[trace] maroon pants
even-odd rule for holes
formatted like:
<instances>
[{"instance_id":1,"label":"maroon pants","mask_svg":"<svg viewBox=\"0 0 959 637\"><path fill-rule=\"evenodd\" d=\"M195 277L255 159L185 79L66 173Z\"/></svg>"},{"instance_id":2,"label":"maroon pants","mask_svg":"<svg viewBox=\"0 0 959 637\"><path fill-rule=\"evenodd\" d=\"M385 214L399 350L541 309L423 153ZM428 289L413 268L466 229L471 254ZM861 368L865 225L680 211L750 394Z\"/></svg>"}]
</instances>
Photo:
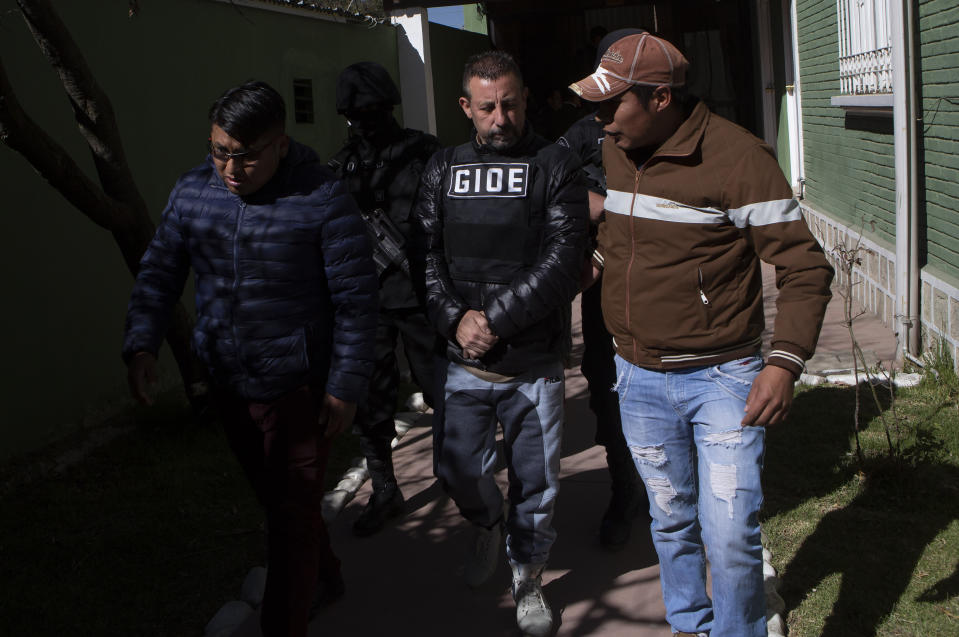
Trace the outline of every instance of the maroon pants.
<instances>
[{"instance_id":1,"label":"maroon pants","mask_svg":"<svg viewBox=\"0 0 959 637\"><path fill-rule=\"evenodd\" d=\"M304 386L270 403L252 403L218 391L217 401L229 443L251 483L267 516L268 572L261 616L261 625L264 637L301 637L306 636L312 602L318 581L328 581L339 575L340 563L332 551L328 533L321 515L324 476L330 445L318 423L319 396Z\"/></svg>"}]
</instances>

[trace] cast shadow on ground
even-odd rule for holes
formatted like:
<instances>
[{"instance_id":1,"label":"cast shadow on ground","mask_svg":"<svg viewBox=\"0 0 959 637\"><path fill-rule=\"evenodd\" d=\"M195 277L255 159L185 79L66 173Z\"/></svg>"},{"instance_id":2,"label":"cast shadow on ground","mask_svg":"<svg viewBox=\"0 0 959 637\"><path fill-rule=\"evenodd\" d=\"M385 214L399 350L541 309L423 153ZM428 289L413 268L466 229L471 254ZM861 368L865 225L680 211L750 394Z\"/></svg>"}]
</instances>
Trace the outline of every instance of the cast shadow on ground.
<instances>
[{"instance_id":1,"label":"cast shadow on ground","mask_svg":"<svg viewBox=\"0 0 959 637\"><path fill-rule=\"evenodd\" d=\"M959 562L951 575L934 584L920 595L916 600L926 602L940 602L959 595Z\"/></svg>"},{"instance_id":2,"label":"cast shadow on ground","mask_svg":"<svg viewBox=\"0 0 959 637\"><path fill-rule=\"evenodd\" d=\"M824 496L850 480L858 472L851 455L854 448L851 444L852 428L855 398L852 388L823 385L800 392L795 398L786 422L767 429L763 484L764 488L764 502L763 517L768 518L793 509L811 498ZM868 389L862 386L860 400L860 422L868 422L880 412L871 397L867 397ZM888 396L881 395L883 412L888 409Z\"/></svg>"},{"instance_id":3,"label":"cast shadow on ground","mask_svg":"<svg viewBox=\"0 0 959 637\"><path fill-rule=\"evenodd\" d=\"M598 526L609 496L609 478L605 466L573 457L583 453L593 454L594 422L584 397L567 400L567 419L563 445L564 468L554 519L558 537L551 554L549 570L562 572L543 586L559 625L566 609L576 605L576 624L563 627L563 634L578 635L602 634L604 626L635 621L634 606L623 606L623 598L637 581L658 578L658 571L631 573L657 564L648 531L649 518L644 512L637 516L631 540L623 551L611 554L598 544ZM380 571L378 583L368 587L392 591L388 602L379 593L372 596L381 600L381 610L398 618L406 616L405 626L423 628L423 635L445 634L445 617L436 617L435 626L425 626L411 609L422 605L422 591L409 582L410 569L434 569L439 588L433 602L481 612L483 616L457 630L460 635L487 635L494 625L502 634L512 636L515 632L514 607L503 599L511 581L505 553L502 549L495 574L487 584L471 592L463 584L463 563L472 532L431 473L424 465L412 481L408 473L402 487L408 495L406 522L391 526L373 538L362 540L369 554L390 555L391 568ZM410 429L395 450L394 458L414 451L419 464L431 448L431 427L419 425ZM356 541L338 534L344 554L354 550ZM506 469L501 441L497 450L497 472ZM336 527L352 521L359 507L353 505ZM338 610L334 608L326 623L331 629L339 623ZM365 618L371 629L377 627L379 618ZM343 555L346 568L352 566L350 556ZM658 608L650 622L660 623Z\"/></svg>"},{"instance_id":4,"label":"cast shadow on ground","mask_svg":"<svg viewBox=\"0 0 959 637\"><path fill-rule=\"evenodd\" d=\"M844 508L828 512L802 544L784 570L781 591L788 612L796 609L807 595L831 574L841 575L840 593L820 632L823 637L855 637L875 634L882 619L889 614L905 591L926 547L959 515L959 469L934 460L933 448L937 443L931 435L920 435L919 441L908 459L896 463L884 457L868 460L863 468L864 482L858 496ZM850 439L854 397L852 388L818 387L798 395L789 422L768 432L765 486L771 506L767 516L793 508L810 498L826 495L852 479L858 471ZM956 573L921 594L920 598L941 599L957 588ZM865 423L878 412L870 397L862 402ZM822 472L830 472L825 480Z\"/></svg>"},{"instance_id":5,"label":"cast shadow on ground","mask_svg":"<svg viewBox=\"0 0 959 637\"><path fill-rule=\"evenodd\" d=\"M544 588L560 626L565 609L574 605L586 605L578 609L576 625L566 630L565 634L583 636L601 634L610 625L623 625L636 620L644 611L638 607L642 600L630 600L624 608L621 594L627 590L635 591L636 581L653 581L655 590L659 590L657 568L643 570L658 563L649 532L650 519L645 510L635 517L630 540L621 551L610 552L600 545L598 537L599 522L606 505L606 469L596 469L567 476L561 482L560 492L568 497L560 496L554 522L558 537L551 554L550 568L566 572L551 581ZM662 622L657 610L650 622Z\"/></svg>"},{"instance_id":6,"label":"cast shadow on ground","mask_svg":"<svg viewBox=\"0 0 959 637\"><path fill-rule=\"evenodd\" d=\"M563 611L574 604L587 604L587 609L577 609L578 623L564 630L565 634L584 635L600 634L607 625L628 623L641 613L624 614L621 600L615 601L620 589L634 588L636 577L658 581L658 569L641 575L633 573L658 563L649 532L649 518L645 509L636 516L629 542L620 552L611 552L600 546L598 529L610 495L610 478L604 459L598 468L594 460L588 469L579 469L579 455L592 453L603 459L606 453L600 448L595 448L595 418L588 406L588 392L568 392L565 408L566 420L562 451L564 469L553 523L559 535L551 553L549 568L567 571L544 587L561 627ZM655 622L662 621L657 611Z\"/></svg>"}]
</instances>

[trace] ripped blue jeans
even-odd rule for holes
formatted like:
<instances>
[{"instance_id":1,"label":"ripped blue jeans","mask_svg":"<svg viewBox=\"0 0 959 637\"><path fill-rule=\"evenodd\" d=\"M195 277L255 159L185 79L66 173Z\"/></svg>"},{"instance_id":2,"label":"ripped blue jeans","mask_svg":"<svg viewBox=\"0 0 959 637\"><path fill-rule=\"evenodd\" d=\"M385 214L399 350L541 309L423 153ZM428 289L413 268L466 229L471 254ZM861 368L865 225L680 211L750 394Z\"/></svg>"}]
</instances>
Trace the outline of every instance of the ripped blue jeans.
<instances>
[{"instance_id":1,"label":"ripped blue jeans","mask_svg":"<svg viewBox=\"0 0 959 637\"><path fill-rule=\"evenodd\" d=\"M671 371L655 371L635 366L616 355L617 383L624 435L649 496L652 538L659 558L666 617L674 632L705 633L713 637L759 637L767 634L758 512L762 504L761 475L766 431L760 427L741 427L746 397L764 363L759 354L721 364ZM707 593L706 567L707 556L712 580L712 600Z\"/></svg>"}]
</instances>

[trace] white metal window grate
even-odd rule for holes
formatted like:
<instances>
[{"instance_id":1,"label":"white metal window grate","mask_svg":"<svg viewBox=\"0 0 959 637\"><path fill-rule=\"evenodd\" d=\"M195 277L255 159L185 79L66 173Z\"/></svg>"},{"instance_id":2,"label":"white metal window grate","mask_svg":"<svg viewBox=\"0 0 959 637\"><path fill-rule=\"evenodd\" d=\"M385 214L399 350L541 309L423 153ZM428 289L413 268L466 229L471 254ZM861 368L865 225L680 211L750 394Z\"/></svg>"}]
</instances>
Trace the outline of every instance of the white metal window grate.
<instances>
[{"instance_id":1,"label":"white metal window grate","mask_svg":"<svg viewBox=\"0 0 959 637\"><path fill-rule=\"evenodd\" d=\"M840 91L844 95L884 94L893 92L892 76L891 31L888 0L837 0L839 39Z\"/></svg>"}]
</instances>

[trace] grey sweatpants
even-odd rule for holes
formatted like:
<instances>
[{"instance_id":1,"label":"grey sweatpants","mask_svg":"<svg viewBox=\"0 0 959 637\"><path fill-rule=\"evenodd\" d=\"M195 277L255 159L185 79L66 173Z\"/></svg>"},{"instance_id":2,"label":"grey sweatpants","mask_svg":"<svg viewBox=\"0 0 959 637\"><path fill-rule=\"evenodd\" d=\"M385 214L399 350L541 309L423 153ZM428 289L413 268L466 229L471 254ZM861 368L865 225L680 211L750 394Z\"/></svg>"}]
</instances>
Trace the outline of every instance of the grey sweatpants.
<instances>
[{"instance_id":1,"label":"grey sweatpants","mask_svg":"<svg viewBox=\"0 0 959 637\"><path fill-rule=\"evenodd\" d=\"M552 526L553 509L558 491L564 396L563 365L559 362L537 368L506 382L490 382L479 378L456 363L438 363L438 385L445 388L444 397L434 407L434 472L465 518L475 524L490 527L498 521L502 513L503 497L493 475L497 462L496 438L497 422L502 423L505 459L508 471L507 555L512 561L523 564L545 563L557 534Z\"/></svg>"}]
</instances>

